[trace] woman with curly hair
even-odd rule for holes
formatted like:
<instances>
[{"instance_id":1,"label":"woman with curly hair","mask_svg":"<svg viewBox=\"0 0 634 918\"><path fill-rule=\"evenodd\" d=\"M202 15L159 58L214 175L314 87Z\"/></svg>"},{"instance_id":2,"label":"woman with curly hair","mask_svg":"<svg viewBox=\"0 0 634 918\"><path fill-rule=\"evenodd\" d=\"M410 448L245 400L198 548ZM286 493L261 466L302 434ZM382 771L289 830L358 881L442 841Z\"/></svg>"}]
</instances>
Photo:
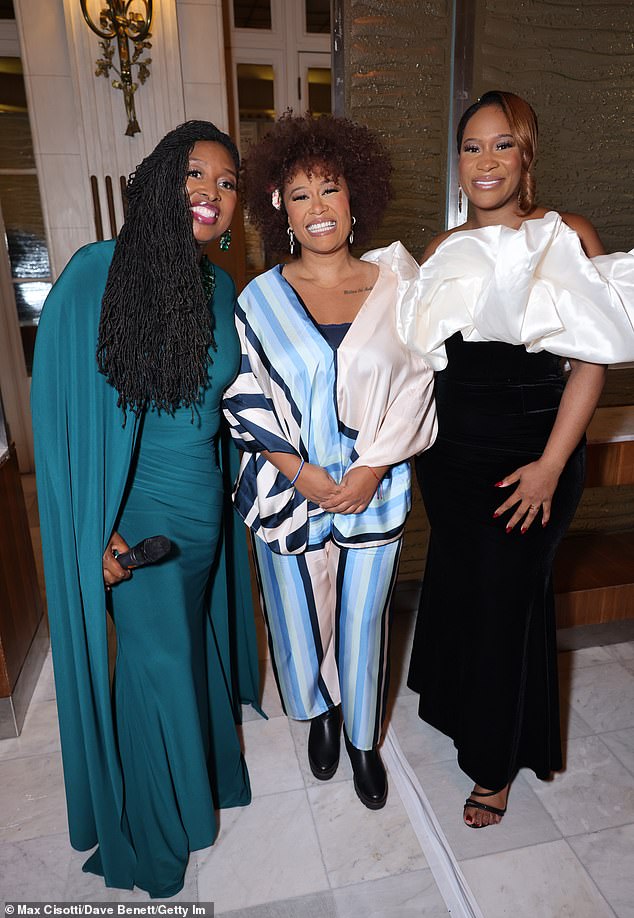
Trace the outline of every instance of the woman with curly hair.
<instances>
[{"instance_id":1,"label":"woman with curly hair","mask_svg":"<svg viewBox=\"0 0 634 918\"><path fill-rule=\"evenodd\" d=\"M309 767L319 780L332 778L339 762L341 710L357 795L368 808L380 809L387 799L387 780L378 752L387 691L389 608L410 500L409 457L428 447L436 434L429 367L402 344L396 333L395 310L399 281L416 274L418 266L399 243L357 259L349 251L354 238L367 241L380 221L389 197L390 162L376 137L364 127L343 119L284 116L249 153L244 166L245 197L249 215L271 248L287 245L295 258L251 281L238 300L237 321L242 347L241 371L223 403L235 438L244 453L235 494L236 507L251 529L261 596L277 682L287 715L311 722L308 744Z\"/></svg>"},{"instance_id":2,"label":"woman with curly hair","mask_svg":"<svg viewBox=\"0 0 634 918\"><path fill-rule=\"evenodd\" d=\"M477 829L499 823L506 810L509 787L521 767L531 768L541 780L562 768L552 567L555 552L571 521L583 489L585 455L584 434L602 390L606 364L634 359L634 260L631 254L607 256L592 223L575 213L557 213L536 203L533 170L537 141L537 119L528 102L511 93L492 90L467 109L458 127L460 189L470 204L466 223L433 239L425 253L419 280L404 300L399 320L406 341L435 367L439 433L434 447L417 461L418 477L432 530L409 675L409 686L420 694L419 716L455 740L459 765L475 784L464 805L464 824ZM562 357L570 362L570 373L564 376Z\"/></svg>"},{"instance_id":3,"label":"woman with curly hair","mask_svg":"<svg viewBox=\"0 0 634 918\"><path fill-rule=\"evenodd\" d=\"M79 851L98 845L83 869L103 876L107 886L129 889L137 885L155 897L172 896L181 889L190 851L212 845L216 832L215 809L249 803L249 782L236 730L240 700L257 701L257 671L245 544L233 544L232 511L216 456L221 394L238 370L239 348L233 313L235 297L232 280L203 255L203 246L226 235L236 203L238 152L230 138L208 122L190 121L168 133L128 180L128 214L118 239L88 245L77 252L48 296L38 331L32 391L37 477L48 603L71 841ZM130 573L116 559L130 545L158 532L170 538L173 552L159 564ZM117 645L113 695L109 683L106 608L115 622Z\"/></svg>"}]
</instances>

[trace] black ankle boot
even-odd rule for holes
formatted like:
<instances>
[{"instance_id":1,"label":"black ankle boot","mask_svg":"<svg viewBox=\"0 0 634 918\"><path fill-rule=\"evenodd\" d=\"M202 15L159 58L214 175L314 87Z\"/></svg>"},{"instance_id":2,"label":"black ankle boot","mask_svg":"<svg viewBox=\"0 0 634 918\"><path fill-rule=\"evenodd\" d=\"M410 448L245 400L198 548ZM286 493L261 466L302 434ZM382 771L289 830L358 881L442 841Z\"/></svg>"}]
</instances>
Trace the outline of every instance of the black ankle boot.
<instances>
[{"instance_id":1,"label":"black ankle boot","mask_svg":"<svg viewBox=\"0 0 634 918\"><path fill-rule=\"evenodd\" d=\"M338 767L340 751L340 717L338 708L332 708L312 719L311 722L308 743L308 758L310 767L313 774L318 780L328 780L333 777Z\"/></svg>"},{"instance_id":2,"label":"black ankle boot","mask_svg":"<svg viewBox=\"0 0 634 918\"><path fill-rule=\"evenodd\" d=\"M383 764L375 747L370 750L361 750L355 747L350 741L344 730L345 744L352 766L354 777L354 787L358 797L365 806L373 810L381 809L385 805L387 797L387 777Z\"/></svg>"}]
</instances>

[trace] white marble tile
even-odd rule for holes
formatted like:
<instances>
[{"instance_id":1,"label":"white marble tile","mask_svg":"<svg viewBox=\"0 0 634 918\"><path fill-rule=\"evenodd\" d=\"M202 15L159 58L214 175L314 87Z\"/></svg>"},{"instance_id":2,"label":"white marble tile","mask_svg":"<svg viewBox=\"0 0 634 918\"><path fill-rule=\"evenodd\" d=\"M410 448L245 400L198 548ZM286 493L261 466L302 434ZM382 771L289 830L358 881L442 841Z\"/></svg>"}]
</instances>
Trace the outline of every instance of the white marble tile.
<instances>
[{"instance_id":1,"label":"white marble tile","mask_svg":"<svg viewBox=\"0 0 634 918\"><path fill-rule=\"evenodd\" d=\"M303 788L304 784L289 726L289 718L282 716L266 720L260 719L243 724L242 730L244 741L245 755L248 766L253 796L258 796Z\"/></svg>"},{"instance_id":2,"label":"white marble tile","mask_svg":"<svg viewBox=\"0 0 634 918\"><path fill-rule=\"evenodd\" d=\"M2 890L1 897L6 901L15 901L64 900L67 877L71 855L71 850L66 833L11 842L5 840L0 846L0 875L2 879Z\"/></svg>"},{"instance_id":3,"label":"white marble tile","mask_svg":"<svg viewBox=\"0 0 634 918\"><path fill-rule=\"evenodd\" d=\"M398 793L391 787L386 806L380 811L370 811L358 800L351 780L337 783L325 782L323 787L309 787L308 795L330 884L332 888L419 870L427 865Z\"/></svg>"},{"instance_id":4,"label":"white marble tile","mask_svg":"<svg viewBox=\"0 0 634 918\"><path fill-rule=\"evenodd\" d=\"M96 901L119 902L123 901L142 902L161 902L198 901L197 879L198 863L194 855L190 856L189 864L186 871L184 887L178 894L166 900L156 899L151 900L147 892L138 888L131 890L115 888L106 886L102 877L95 874L83 872L82 868L92 852L83 852L71 851L71 861L63 897L65 901L74 902L87 902Z\"/></svg>"},{"instance_id":5,"label":"white marble tile","mask_svg":"<svg viewBox=\"0 0 634 918\"><path fill-rule=\"evenodd\" d=\"M624 730L605 733L601 735L601 739L625 767L634 775L634 728Z\"/></svg>"},{"instance_id":6,"label":"white marble tile","mask_svg":"<svg viewBox=\"0 0 634 918\"><path fill-rule=\"evenodd\" d=\"M15 841L67 831L66 807L60 753L16 759L10 759L0 763L0 841Z\"/></svg>"},{"instance_id":7,"label":"white marble tile","mask_svg":"<svg viewBox=\"0 0 634 918\"><path fill-rule=\"evenodd\" d=\"M36 704L41 702L54 700L56 698L52 659L50 651L44 660L40 675L32 697L31 704Z\"/></svg>"},{"instance_id":8,"label":"white marble tile","mask_svg":"<svg viewBox=\"0 0 634 918\"><path fill-rule=\"evenodd\" d=\"M462 862L460 866L485 918L608 918L614 918L611 910L586 872L564 840L518 849Z\"/></svg>"},{"instance_id":9,"label":"white marble tile","mask_svg":"<svg viewBox=\"0 0 634 918\"><path fill-rule=\"evenodd\" d=\"M64 897L66 901L79 903L95 901L116 902L123 891L118 889L106 887L103 878L91 873L84 873L82 869L83 865L89 858L91 851L78 852L72 851ZM132 891L126 890L126 895L132 895Z\"/></svg>"},{"instance_id":10,"label":"white marble tile","mask_svg":"<svg viewBox=\"0 0 634 918\"><path fill-rule=\"evenodd\" d=\"M48 754L60 749L60 744L56 702L54 701L32 702L29 706L21 734L17 737L3 740L0 744L0 761L26 756Z\"/></svg>"},{"instance_id":11,"label":"white marble tile","mask_svg":"<svg viewBox=\"0 0 634 918\"><path fill-rule=\"evenodd\" d=\"M327 782L321 781L313 776L309 766L307 749L310 721L300 721L289 719L290 732L295 746L297 758L306 787L318 787L338 782L352 780L352 771L349 759L344 746L343 735L341 741L341 752L339 766L334 776Z\"/></svg>"},{"instance_id":12,"label":"white marble tile","mask_svg":"<svg viewBox=\"0 0 634 918\"><path fill-rule=\"evenodd\" d=\"M564 746L564 755L567 755L567 742L572 739L585 736L593 735L595 731L578 713L569 703L562 698L560 718L562 739Z\"/></svg>"},{"instance_id":13,"label":"white marble tile","mask_svg":"<svg viewBox=\"0 0 634 918\"><path fill-rule=\"evenodd\" d=\"M634 871L630 868L634 861L634 825L630 825L570 838L568 842L592 878L619 918L634 918Z\"/></svg>"},{"instance_id":14,"label":"white marble tile","mask_svg":"<svg viewBox=\"0 0 634 918\"><path fill-rule=\"evenodd\" d=\"M254 905L327 890L328 883L305 790L301 790L255 798L248 807L222 811L219 836L214 846L198 854L198 890L200 901L214 901L219 912L245 908Z\"/></svg>"},{"instance_id":15,"label":"white marble tile","mask_svg":"<svg viewBox=\"0 0 634 918\"><path fill-rule=\"evenodd\" d=\"M234 910L227 912L215 909L215 915L221 914L227 918L339 918L336 907L333 892L326 892L269 903L244 909Z\"/></svg>"},{"instance_id":16,"label":"white marble tile","mask_svg":"<svg viewBox=\"0 0 634 918\"><path fill-rule=\"evenodd\" d=\"M598 733L620 729L634 726L634 677L624 666L614 662L586 667L573 671L570 695L570 702L575 711Z\"/></svg>"},{"instance_id":17,"label":"white marble tile","mask_svg":"<svg viewBox=\"0 0 634 918\"><path fill-rule=\"evenodd\" d=\"M335 889L334 894L338 918L422 918L446 918L448 911L429 868L364 883Z\"/></svg>"},{"instance_id":18,"label":"white marble tile","mask_svg":"<svg viewBox=\"0 0 634 918\"><path fill-rule=\"evenodd\" d=\"M573 740L568 744L567 767L565 772L557 774L551 782L540 782L530 773L526 773L528 782L565 837L634 822L634 778L612 753L599 737L592 736Z\"/></svg>"},{"instance_id":19,"label":"white marble tile","mask_svg":"<svg viewBox=\"0 0 634 918\"><path fill-rule=\"evenodd\" d=\"M457 858L473 857L549 841L560 838L562 834L527 783L525 770L515 779L509 796L508 811L499 824L478 830L466 826L463 821L463 805L473 785L469 778L461 772L456 761L437 763L426 763L416 766L414 770L427 796L447 838Z\"/></svg>"},{"instance_id":20,"label":"white marble tile","mask_svg":"<svg viewBox=\"0 0 634 918\"><path fill-rule=\"evenodd\" d=\"M181 53L181 65L183 82L205 83L212 82L221 83L224 78L224 48L222 20L217 9L211 8L201 15L200 7L184 4L179 7L178 22Z\"/></svg>"},{"instance_id":21,"label":"white marble tile","mask_svg":"<svg viewBox=\"0 0 634 918\"><path fill-rule=\"evenodd\" d=\"M418 715L418 695L412 694L399 696L392 711L390 722L405 755L410 764L413 768L424 763L446 761L455 762L456 756L456 751L453 740L423 721Z\"/></svg>"},{"instance_id":22,"label":"white marble tile","mask_svg":"<svg viewBox=\"0 0 634 918\"><path fill-rule=\"evenodd\" d=\"M605 648L612 658L622 662L634 662L634 642L630 641L609 645Z\"/></svg>"},{"instance_id":23,"label":"white marble tile","mask_svg":"<svg viewBox=\"0 0 634 918\"><path fill-rule=\"evenodd\" d=\"M577 669L599 664L613 662L613 658L606 646L594 646L570 651L560 652L558 655L558 663L561 669L568 666L572 668Z\"/></svg>"}]
</instances>

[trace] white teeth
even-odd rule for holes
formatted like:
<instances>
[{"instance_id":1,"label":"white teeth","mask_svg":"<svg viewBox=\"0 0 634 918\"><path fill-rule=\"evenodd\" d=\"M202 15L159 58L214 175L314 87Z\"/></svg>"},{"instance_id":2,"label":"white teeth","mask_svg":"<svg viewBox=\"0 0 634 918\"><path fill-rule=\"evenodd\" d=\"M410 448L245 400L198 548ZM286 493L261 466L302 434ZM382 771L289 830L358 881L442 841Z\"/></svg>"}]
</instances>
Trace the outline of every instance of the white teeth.
<instances>
[{"instance_id":1,"label":"white teeth","mask_svg":"<svg viewBox=\"0 0 634 918\"><path fill-rule=\"evenodd\" d=\"M330 229L335 227L336 223L333 221L324 221L322 222L314 223L307 226L307 231L312 232L322 230Z\"/></svg>"},{"instance_id":2,"label":"white teeth","mask_svg":"<svg viewBox=\"0 0 634 918\"><path fill-rule=\"evenodd\" d=\"M219 212L217 208L210 204L202 203L203 204L192 205L191 210L195 212L205 213L209 213L217 215Z\"/></svg>"}]
</instances>

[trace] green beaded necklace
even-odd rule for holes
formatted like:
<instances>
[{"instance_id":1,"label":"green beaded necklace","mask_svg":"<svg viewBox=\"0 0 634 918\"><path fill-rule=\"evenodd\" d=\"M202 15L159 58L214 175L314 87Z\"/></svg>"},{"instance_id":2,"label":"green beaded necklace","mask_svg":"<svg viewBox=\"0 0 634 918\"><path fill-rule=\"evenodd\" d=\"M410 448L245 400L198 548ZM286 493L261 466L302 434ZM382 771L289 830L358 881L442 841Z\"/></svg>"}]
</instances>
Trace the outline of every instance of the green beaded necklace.
<instances>
[{"instance_id":1,"label":"green beaded necklace","mask_svg":"<svg viewBox=\"0 0 634 918\"><path fill-rule=\"evenodd\" d=\"M203 288L206 300L209 303L213 297L215 290L216 282L216 278L214 266L209 260L207 256L203 254L200 264Z\"/></svg>"}]
</instances>

